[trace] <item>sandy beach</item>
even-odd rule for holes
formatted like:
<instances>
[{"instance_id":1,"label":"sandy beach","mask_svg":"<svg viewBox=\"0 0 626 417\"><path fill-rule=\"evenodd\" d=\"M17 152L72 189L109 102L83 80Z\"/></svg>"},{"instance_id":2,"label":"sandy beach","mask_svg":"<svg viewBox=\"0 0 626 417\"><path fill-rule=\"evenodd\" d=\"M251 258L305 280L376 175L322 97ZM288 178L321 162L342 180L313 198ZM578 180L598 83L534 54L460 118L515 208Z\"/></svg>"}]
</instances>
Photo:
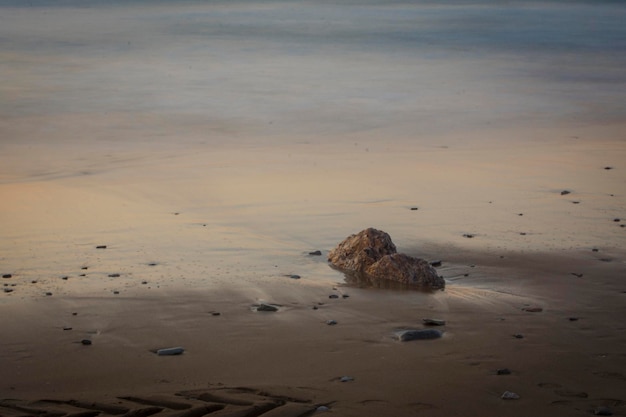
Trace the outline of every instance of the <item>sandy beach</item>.
<instances>
[{"instance_id":1,"label":"sandy beach","mask_svg":"<svg viewBox=\"0 0 626 417\"><path fill-rule=\"evenodd\" d=\"M0 39L8 39L1 51L0 67L11 81L0 86L0 285L0 416L286 416L557 416L626 415L626 129L620 58L586 43L574 51L532 49L488 44L475 28L487 17L509 17L509 9L421 4L378 5L360 1L349 6L241 2L209 6L192 1L177 9L168 5L52 6L41 0L30 9L5 2ZM327 253L345 238L371 226L389 233L400 252L432 261L446 281L445 291L427 291L356 286L327 264ZM408 16L436 21L449 31L460 25L479 40L469 48L462 37L443 36L434 22L417 34L433 41L414 50ZM397 331L424 328L425 318L444 320L441 339L400 342ZM566 29L593 11L610 27L615 10L598 12L583 2L563 15ZM561 17L560 7L515 5L520 25L538 11ZM158 349L183 347L181 355L156 355ZM256 311L261 303L273 304L278 311ZM575 68L558 78L555 69ZM565 49L551 32L544 35Z\"/></svg>"}]
</instances>

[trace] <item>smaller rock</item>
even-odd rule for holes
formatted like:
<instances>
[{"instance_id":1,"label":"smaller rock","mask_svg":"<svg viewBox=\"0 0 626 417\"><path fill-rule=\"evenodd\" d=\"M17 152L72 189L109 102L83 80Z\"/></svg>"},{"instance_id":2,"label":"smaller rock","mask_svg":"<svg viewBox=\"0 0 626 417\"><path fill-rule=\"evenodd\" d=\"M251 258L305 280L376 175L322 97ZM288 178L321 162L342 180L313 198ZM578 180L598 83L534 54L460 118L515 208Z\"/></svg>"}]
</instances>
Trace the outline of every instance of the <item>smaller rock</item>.
<instances>
[{"instance_id":1,"label":"smaller rock","mask_svg":"<svg viewBox=\"0 0 626 417\"><path fill-rule=\"evenodd\" d=\"M568 320L571 321L577 321L580 319L577 317L569 317Z\"/></svg>"},{"instance_id":2,"label":"smaller rock","mask_svg":"<svg viewBox=\"0 0 626 417\"><path fill-rule=\"evenodd\" d=\"M10 293L14 291L12 288L5 288L2 290L6 293Z\"/></svg>"},{"instance_id":3,"label":"smaller rock","mask_svg":"<svg viewBox=\"0 0 626 417\"><path fill-rule=\"evenodd\" d=\"M496 374L499 375L509 375L511 374L511 370L507 368L500 368L502 369L497 369Z\"/></svg>"},{"instance_id":4,"label":"smaller rock","mask_svg":"<svg viewBox=\"0 0 626 417\"><path fill-rule=\"evenodd\" d=\"M301 277L301 276L296 274L295 274L288 275L289 278L294 279L300 279Z\"/></svg>"},{"instance_id":5,"label":"smaller rock","mask_svg":"<svg viewBox=\"0 0 626 417\"><path fill-rule=\"evenodd\" d=\"M543 310L543 308L539 307L526 307L521 310L528 312L534 312L532 313L538 312L542 312Z\"/></svg>"},{"instance_id":6,"label":"smaller rock","mask_svg":"<svg viewBox=\"0 0 626 417\"><path fill-rule=\"evenodd\" d=\"M323 405L316 408L315 412L326 412L330 411L330 408L326 406Z\"/></svg>"},{"instance_id":7,"label":"smaller rock","mask_svg":"<svg viewBox=\"0 0 626 417\"><path fill-rule=\"evenodd\" d=\"M52 296L53 295L52 292L46 292L45 295L48 296Z\"/></svg>"},{"instance_id":8,"label":"smaller rock","mask_svg":"<svg viewBox=\"0 0 626 417\"><path fill-rule=\"evenodd\" d=\"M614 168L610 166L609 166L604 167L605 170L610 170Z\"/></svg>"},{"instance_id":9,"label":"smaller rock","mask_svg":"<svg viewBox=\"0 0 626 417\"><path fill-rule=\"evenodd\" d=\"M583 274L581 273L572 273L570 274L579 278L583 277Z\"/></svg>"},{"instance_id":10,"label":"smaller rock","mask_svg":"<svg viewBox=\"0 0 626 417\"><path fill-rule=\"evenodd\" d=\"M330 297L328 298L333 299L337 299L340 297L336 294L332 294L328 296Z\"/></svg>"},{"instance_id":11,"label":"smaller rock","mask_svg":"<svg viewBox=\"0 0 626 417\"><path fill-rule=\"evenodd\" d=\"M350 382L354 381L354 378L350 376L343 376L338 380L341 382Z\"/></svg>"},{"instance_id":12,"label":"smaller rock","mask_svg":"<svg viewBox=\"0 0 626 417\"><path fill-rule=\"evenodd\" d=\"M501 398L507 400L515 400L520 398L520 396L514 392L506 391L502 394Z\"/></svg>"},{"instance_id":13,"label":"smaller rock","mask_svg":"<svg viewBox=\"0 0 626 417\"><path fill-rule=\"evenodd\" d=\"M327 320L326 323L328 325L332 325L330 326L335 325L339 323L335 320L330 319L332 320Z\"/></svg>"},{"instance_id":14,"label":"smaller rock","mask_svg":"<svg viewBox=\"0 0 626 417\"><path fill-rule=\"evenodd\" d=\"M72 330L72 327L66 326L64 326L63 329L64 331L68 331Z\"/></svg>"},{"instance_id":15,"label":"smaller rock","mask_svg":"<svg viewBox=\"0 0 626 417\"><path fill-rule=\"evenodd\" d=\"M440 260L434 260L436 261L432 261L431 260L430 265L434 267L438 267L442 266L442 261Z\"/></svg>"},{"instance_id":16,"label":"smaller rock","mask_svg":"<svg viewBox=\"0 0 626 417\"><path fill-rule=\"evenodd\" d=\"M12 278L12 274L3 274L2 277L3 278L7 279Z\"/></svg>"},{"instance_id":17,"label":"smaller rock","mask_svg":"<svg viewBox=\"0 0 626 417\"><path fill-rule=\"evenodd\" d=\"M115 295L118 295L119 293L119 291L115 290L117 291L113 291L114 296Z\"/></svg>"},{"instance_id":18,"label":"smaller rock","mask_svg":"<svg viewBox=\"0 0 626 417\"><path fill-rule=\"evenodd\" d=\"M148 282L146 281L142 281L141 284L144 285L148 284Z\"/></svg>"},{"instance_id":19,"label":"smaller rock","mask_svg":"<svg viewBox=\"0 0 626 417\"><path fill-rule=\"evenodd\" d=\"M467 234L463 234L463 237L468 238L473 238L476 236L473 234L469 234L465 233Z\"/></svg>"},{"instance_id":20,"label":"smaller rock","mask_svg":"<svg viewBox=\"0 0 626 417\"><path fill-rule=\"evenodd\" d=\"M156 350L156 354L159 356L169 356L180 355L184 352L184 348L180 347L175 347L171 348L165 348Z\"/></svg>"},{"instance_id":21,"label":"smaller rock","mask_svg":"<svg viewBox=\"0 0 626 417\"><path fill-rule=\"evenodd\" d=\"M514 334L513 337L517 339L522 339L525 337L521 334Z\"/></svg>"},{"instance_id":22,"label":"smaller rock","mask_svg":"<svg viewBox=\"0 0 626 417\"><path fill-rule=\"evenodd\" d=\"M350 296L347 294L342 294L342 298L345 299L349 298Z\"/></svg>"},{"instance_id":23,"label":"smaller rock","mask_svg":"<svg viewBox=\"0 0 626 417\"><path fill-rule=\"evenodd\" d=\"M429 318L425 318L422 320L425 325L436 326L442 326L446 324L445 320Z\"/></svg>"},{"instance_id":24,"label":"smaller rock","mask_svg":"<svg viewBox=\"0 0 626 417\"><path fill-rule=\"evenodd\" d=\"M318 310L318 308L315 304L312 308L314 310Z\"/></svg>"},{"instance_id":25,"label":"smaller rock","mask_svg":"<svg viewBox=\"0 0 626 417\"><path fill-rule=\"evenodd\" d=\"M615 222L619 222L622 220L619 218L614 218L613 221Z\"/></svg>"},{"instance_id":26,"label":"smaller rock","mask_svg":"<svg viewBox=\"0 0 626 417\"><path fill-rule=\"evenodd\" d=\"M600 250L597 248L593 248L592 250L593 252L597 252Z\"/></svg>"},{"instance_id":27,"label":"smaller rock","mask_svg":"<svg viewBox=\"0 0 626 417\"><path fill-rule=\"evenodd\" d=\"M88 339L82 339L80 343L83 345L92 345L92 341Z\"/></svg>"},{"instance_id":28,"label":"smaller rock","mask_svg":"<svg viewBox=\"0 0 626 417\"><path fill-rule=\"evenodd\" d=\"M316 251L309 252L309 255L314 256L321 256L322 254L323 253L319 250L314 250Z\"/></svg>"},{"instance_id":29,"label":"smaller rock","mask_svg":"<svg viewBox=\"0 0 626 417\"><path fill-rule=\"evenodd\" d=\"M571 193L571 191L566 190L564 190L559 194L563 195L567 195Z\"/></svg>"},{"instance_id":30,"label":"smaller rock","mask_svg":"<svg viewBox=\"0 0 626 417\"><path fill-rule=\"evenodd\" d=\"M106 249L107 247L107 245L100 245L96 246L96 249Z\"/></svg>"},{"instance_id":31,"label":"smaller rock","mask_svg":"<svg viewBox=\"0 0 626 417\"><path fill-rule=\"evenodd\" d=\"M212 314L210 315L215 316L220 316L221 314L220 312L214 311L210 313Z\"/></svg>"},{"instance_id":32,"label":"smaller rock","mask_svg":"<svg viewBox=\"0 0 626 417\"><path fill-rule=\"evenodd\" d=\"M64 280L68 280L70 278L68 276L64 276L60 279Z\"/></svg>"},{"instance_id":33,"label":"smaller rock","mask_svg":"<svg viewBox=\"0 0 626 417\"><path fill-rule=\"evenodd\" d=\"M278 311L278 307L275 306L270 304L264 303L262 303L256 307L256 311L274 312Z\"/></svg>"},{"instance_id":34,"label":"smaller rock","mask_svg":"<svg viewBox=\"0 0 626 417\"><path fill-rule=\"evenodd\" d=\"M408 330L400 331L396 333L396 338L400 341L404 342L406 341L421 340L425 340L441 338L443 334L441 331L433 329L421 329L417 330Z\"/></svg>"},{"instance_id":35,"label":"smaller rock","mask_svg":"<svg viewBox=\"0 0 626 417\"><path fill-rule=\"evenodd\" d=\"M410 210L413 211L417 211L418 209L418 207L411 207Z\"/></svg>"},{"instance_id":36,"label":"smaller rock","mask_svg":"<svg viewBox=\"0 0 626 417\"><path fill-rule=\"evenodd\" d=\"M120 274L119 273L115 273L113 274L109 274L108 277L115 278L120 277Z\"/></svg>"},{"instance_id":37,"label":"smaller rock","mask_svg":"<svg viewBox=\"0 0 626 417\"><path fill-rule=\"evenodd\" d=\"M83 266L82 268L81 266L81 270L86 270L89 268L87 266Z\"/></svg>"},{"instance_id":38,"label":"smaller rock","mask_svg":"<svg viewBox=\"0 0 626 417\"><path fill-rule=\"evenodd\" d=\"M605 416L609 416L613 415L613 414L610 408L605 406L597 406L593 411L594 415Z\"/></svg>"}]
</instances>

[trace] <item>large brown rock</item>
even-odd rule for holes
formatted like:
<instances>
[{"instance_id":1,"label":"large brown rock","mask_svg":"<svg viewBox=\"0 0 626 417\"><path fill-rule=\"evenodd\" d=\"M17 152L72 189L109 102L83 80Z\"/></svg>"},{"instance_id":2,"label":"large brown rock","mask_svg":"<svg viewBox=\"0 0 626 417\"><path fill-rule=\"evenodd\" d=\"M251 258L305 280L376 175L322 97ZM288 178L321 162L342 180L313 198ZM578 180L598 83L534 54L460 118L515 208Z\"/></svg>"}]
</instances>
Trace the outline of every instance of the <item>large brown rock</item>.
<instances>
[{"instance_id":1,"label":"large brown rock","mask_svg":"<svg viewBox=\"0 0 626 417\"><path fill-rule=\"evenodd\" d=\"M425 260L397 253L396 247L387 233L373 228L369 228L350 236L329 252L328 260L332 266L345 271L362 274L369 280L389 280L408 285L433 288L444 288L445 282L443 278L437 275L436 270Z\"/></svg>"}]
</instances>

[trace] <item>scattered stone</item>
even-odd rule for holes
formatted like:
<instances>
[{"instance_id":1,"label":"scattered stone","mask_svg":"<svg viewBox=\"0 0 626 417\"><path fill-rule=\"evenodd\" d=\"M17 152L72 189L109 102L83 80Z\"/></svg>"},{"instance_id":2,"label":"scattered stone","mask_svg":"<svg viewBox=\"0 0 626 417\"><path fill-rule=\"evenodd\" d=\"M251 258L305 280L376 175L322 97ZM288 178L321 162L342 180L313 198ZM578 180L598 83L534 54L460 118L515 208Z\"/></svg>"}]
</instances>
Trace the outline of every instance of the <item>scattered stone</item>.
<instances>
[{"instance_id":1,"label":"scattered stone","mask_svg":"<svg viewBox=\"0 0 626 417\"><path fill-rule=\"evenodd\" d=\"M100 245L95 247L97 248L95 249L106 249L107 247L107 245Z\"/></svg>"},{"instance_id":2,"label":"scattered stone","mask_svg":"<svg viewBox=\"0 0 626 417\"><path fill-rule=\"evenodd\" d=\"M83 345L88 346L88 345L92 345L92 341L88 339L82 339L80 343Z\"/></svg>"},{"instance_id":3,"label":"scattered stone","mask_svg":"<svg viewBox=\"0 0 626 417\"><path fill-rule=\"evenodd\" d=\"M438 267L442 266L442 261L440 260L434 260L436 261L432 261L431 260L430 265L434 267Z\"/></svg>"},{"instance_id":4,"label":"scattered stone","mask_svg":"<svg viewBox=\"0 0 626 417\"><path fill-rule=\"evenodd\" d=\"M78 276L82 277L86 277L86 274L81 274Z\"/></svg>"},{"instance_id":5,"label":"scattered stone","mask_svg":"<svg viewBox=\"0 0 626 417\"><path fill-rule=\"evenodd\" d=\"M523 213L518 213L518 216L523 216Z\"/></svg>"},{"instance_id":6,"label":"scattered stone","mask_svg":"<svg viewBox=\"0 0 626 417\"><path fill-rule=\"evenodd\" d=\"M5 288L2 290L6 293L10 293L14 291L14 289L10 288Z\"/></svg>"},{"instance_id":7,"label":"scattered stone","mask_svg":"<svg viewBox=\"0 0 626 417\"><path fill-rule=\"evenodd\" d=\"M417 211L418 209L418 207L411 207L410 210L413 211Z\"/></svg>"},{"instance_id":8,"label":"scattered stone","mask_svg":"<svg viewBox=\"0 0 626 417\"><path fill-rule=\"evenodd\" d=\"M156 354L159 356L169 356L180 355L184 352L184 348L182 347L175 347L171 348L165 348L156 350Z\"/></svg>"},{"instance_id":9,"label":"scattered stone","mask_svg":"<svg viewBox=\"0 0 626 417\"><path fill-rule=\"evenodd\" d=\"M300 279L301 277L300 275L294 274L290 274L292 275L286 275L290 278L293 279Z\"/></svg>"},{"instance_id":10,"label":"scattered stone","mask_svg":"<svg viewBox=\"0 0 626 417\"><path fill-rule=\"evenodd\" d=\"M571 191L566 190L564 190L559 194L563 195L567 195L571 193Z\"/></svg>"},{"instance_id":11,"label":"scattered stone","mask_svg":"<svg viewBox=\"0 0 626 417\"><path fill-rule=\"evenodd\" d=\"M583 277L583 274L581 273L571 273L571 275L573 275L579 278Z\"/></svg>"},{"instance_id":12,"label":"scattered stone","mask_svg":"<svg viewBox=\"0 0 626 417\"><path fill-rule=\"evenodd\" d=\"M354 378L350 376L343 376L338 380L341 382L350 382L354 381Z\"/></svg>"},{"instance_id":13,"label":"scattered stone","mask_svg":"<svg viewBox=\"0 0 626 417\"><path fill-rule=\"evenodd\" d=\"M463 234L463 237L468 238L473 238L476 236L473 234Z\"/></svg>"},{"instance_id":14,"label":"scattered stone","mask_svg":"<svg viewBox=\"0 0 626 417\"><path fill-rule=\"evenodd\" d=\"M211 314L213 316L220 316L221 314L221 313L216 311L212 311Z\"/></svg>"},{"instance_id":15,"label":"scattered stone","mask_svg":"<svg viewBox=\"0 0 626 417\"><path fill-rule=\"evenodd\" d=\"M319 250L314 250L316 251L309 252L309 255L314 256L321 256L322 254L323 253Z\"/></svg>"},{"instance_id":16,"label":"scattered stone","mask_svg":"<svg viewBox=\"0 0 626 417\"><path fill-rule=\"evenodd\" d=\"M525 337L521 334L514 334L513 337L517 339L522 339Z\"/></svg>"},{"instance_id":17,"label":"scattered stone","mask_svg":"<svg viewBox=\"0 0 626 417\"><path fill-rule=\"evenodd\" d=\"M615 222L619 222L622 220L619 218L614 218L613 221Z\"/></svg>"},{"instance_id":18,"label":"scattered stone","mask_svg":"<svg viewBox=\"0 0 626 417\"><path fill-rule=\"evenodd\" d=\"M328 325L332 325L330 326L335 325L339 323L335 320L330 319L332 320L327 320L326 323Z\"/></svg>"},{"instance_id":19,"label":"scattered stone","mask_svg":"<svg viewBox=\"0 0 626 417\"><path fill-rule=\"evenodd\" d=\"M428 318L425 318L422 320L425 325L436 326L442 326L446 324L445 320Z\"/></svg>"},{"instance_id":20,"label":"scattered stone","mask_svg":"<svg viewBox=\"0 0 626 417\"><path fill-rule=\"evenodd\" d=\"M64 331L68 331L72 330L72 327L64 326L63 329Z\"/></svg>"},{"instance_id":21,"label":"scattered stone","mask_svg":"<svg viewBox=\"0 0 626 417\"><path fill-rule=\"evenodd\" d=\"M443 334L441 331L433 329L421 329L417 330L406 330L400 331L396 333L396 338L401 342L417 340L424 340L441 338Z\"/></svg>"},{"instance_id":22,"label":"scattered stone","mask_svg":"<svg viewBox=\"0 0 626 417\"><path fill-rule=\"evenodd\" d=\"M87 266L83 266L82 268L81 266L81 270L86 270L89 268Z\"/></svg>"},{"instance_id":23,"label":"scattered stone","mask_svg":"<svg viewBox=\"0 0 626 417\"><path fill-rule=\"evenodd\" d=\"M315 411L316 412L326 412L330 411L330 408L326 406L322 405L318 407L317 407Z\"/></svg>"},{"instance_id":24,"label":"scattered stone","mask_svg":"<svg viewBox=\"0 0 626 417\"><path fill-rule=\"evenodd\" d=\"M543 308L539 307L526 307L521 309L524 311L529 312L534 312L532 313L538 312L542 312L543 310Z\"/></svg>"},{"instance_id":25,"label":"scattered stone","mask_svg":"<svg viewBox=\"0 0 626 417\"><path fill-rule=\"evenodd\" d=\"M108 277L115 278L120 277L120 274L119 273L115 273L113 274L109 274Z\"/></svg>"},{"instance_id":26,"label":"scattered stone","mask_svg":"<svg viewBox=\"0 0 626 417\"><path fill-rule=\"evenodd\" d=\"M7 279L12 278L12 274L3 274L2 277L3 278Z\"/></svg>"},{"instance_id":27,"label":"scattered stone","mask_svg":"<svg viewBox=\"0 0 626 417\"><path fill-rule=\"evenodd\" d=\"M146 281L142 281L141 284L144 285L148 284L148 282Z\"/></svg>"},{"instance_id":28,"label":"scattered stone","mask_svg":"<svg viewBox=\"0 0 626 417\"><path fill-rule=\"evenodd\" d=\"M572 204L580 204L580 201L572 201Z\"/></svg>"},{"instance_id":29,"label":"scattered stone","mask_svg":"<svg viewBox=\"0 0 626 417\"><path fill-rule=\"evenodd\" d=\"M256 307L256 311L273 312L279 311L277 306L265 303L262 303L257 306Z\"/></svg>"},{"instance_id":30,"label":"scattered stone","mask_svg":"<svg viewBox=\"0 0 626 417\"><path fill-rule=\"evenodd\" d=\"M502 394L501 398L507 400L516 400L520 398L520 396L514 392L506 391Z\"/></svg>"},{"instance_id":31,"label":"scattered stone","mask_svg":"<svg viewBox=\"0 0 626 417\"><path fill-rule=\"evenodd\" d=\"M388 280L416 286L422 286L434 288L445 288L445 282L443 277L438 276L435 269L425 260L398 253L396 247L387 233L373 228L368 228L345 239L329 252L328 261L336 268L365 275L370 278L381 280Z\"/></svg>"},{"instance_id":32,"label":"scattered stone","mask_svg":"<svg viewBox=\"0 0 626 417\"><path fill-rule=\"evenodd\" d=\"M336 294L332 294L328 296L330 297L328 298L333 299L337 299L340 297Z\"/></svg>"},{"instance_id":33,"label":"scattered stone","mask_svg":"<svg viewBox=\"0 0 626 417\"><path fill-rule=\"evenodd\" d=\"M149 265L147 266L156 266L159 264L155 262L151 262L147 264Z\"/></svg>"},{"instance_id":34,"label":"scattered stone","mask_svg":"<svg viewBox=\"0 0 626 417\"><path fill-rule=\"evenodd\" d=\"M114 296L115 295L118 295L119 293L119 291L115 290L117 291L113 291Z\"/></svg>"},{"instance_id":35,"label":"scattered stone","mask_svg":"<svg viewBox=\"0 0 626 417\"><path fill-rule=\"evenodd\" d=\"M507 368L500 368L502 369L497 369L496 374L499 375L509 375L511 374L511 370Z\"/></svg>"},{"instance_id":36,"label":"scattered stone","mask_svg":"<svg viewBox=\"0 0 626 417\"><path fill-rule=\"evenodd\" d=\"M594 415L605 416L612 416L613 414L610 408L605 406L597 406L593 411Z\"/></svg>"},{"instance_id":37,"label":"scattered stone","mask_svg":"<svg viewBox=\"0 0 626 417\"><path fill-rule=\"evenodd\" d=\"M569 317L568 320L571 321L577 321L580 319L577 317Z\"/></svg>"},{"instance_id":38,"label":"scattered stone","mask_svg":"<svg viewBox=\"0 0 626 417\"><path fill-rule=\"evenodd\" d=\"M604 167L605 170L610 170L614 168L610 166L609 166Z\"/></svg>"},{"instance_id":39,"label":"scattered stone","mask_svg":"<svg viewBox=\"0 0 626 417\"><path fill-rule=\"evenodd\" d=\"M520 232L520 235L524 236L528 234L525 232Z\"/></svg>"},{"instance_id":40,"label":"scattered stone","mask_svg":"<svg viewBox=\"0 0 626 417\"><path fill-rule=\"evenodd\" d=\"M593 252L597 252L600 250L597 248L593 248L592 250Z\"/></svg>"},{"instance_id":41,"label":"scattered stone","mask_svg":"<svg viewBox=\"0 0 626 417\"><path fill-rule=\"evenodd\" d=\"M32 280L31 283L33 284L35 284L39 281L35 280Z\"/></svg>"},{"instance_id":42,"label":"scattered stone","mask_svg":"<svg viewBox=\"0 0 626 417\"><path fill-rule=\"evenodd\" d=\"M318 306L315 305L311 308L314 310L318 310Z\"/></svg>"},{"instance_id":43,"label":"scattered stone","mask_svg":"<svg viewBox=\"0 0 626 417\"><path fill-rule=\"evenodd\" d=\"M45 295L48 296L52 296L53 295L52 292L46 292Z\"/></svg>"},{"instance_id":44,"label":"scattered stone","mask_svg":"<svg viewBox=\"0 0 626 417\"><path fill-rule=\"evenodd\" d=\"M70 278L68 276L64 276L60 279L64 280L68 280Z\"/></svg>"},{"instance_id":45,"label":"scattered stone","mask_svg":"<svg viewBox=\"0 0 626 417\"><path fill-rule=\"evenodd\" d=\"M345 299L349 298L350 296L347 294L342 294L342 298Z\"/></svg>"},{"instance_id":46,"label":"scattered stone","mask_svg":"<svg viewBox=\"0 0 626 417\"><path fill-rule=\"evenodd\" d=\"M79 314L77 312L73 312L72 314L73 316L77 316Z\"/></svg>"}]
</instances>

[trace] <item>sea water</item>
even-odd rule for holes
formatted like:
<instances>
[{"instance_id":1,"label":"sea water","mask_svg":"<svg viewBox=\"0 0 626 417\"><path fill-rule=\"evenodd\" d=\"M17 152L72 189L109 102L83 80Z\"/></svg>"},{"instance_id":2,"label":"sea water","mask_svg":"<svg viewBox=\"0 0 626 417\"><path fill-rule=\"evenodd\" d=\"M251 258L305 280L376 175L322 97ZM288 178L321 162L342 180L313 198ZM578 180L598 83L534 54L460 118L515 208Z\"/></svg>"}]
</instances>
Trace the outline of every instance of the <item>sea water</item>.
<instances>
[{"instance_id":1,"label":"sea water","mask_svg":"<svg viewBox=\"0 0 626 417\"><path fill-rule=\"evenodd\" d=\"M623 121L626 114L626 4L621 1L377 1L373 0L321 1L281 1L247 0L229 1L1 0L0 5L0 108L5 130L15 117L74 114L85 118L114 113L146 115L167 119L184 133L187 126L200 124L216 128L231 140L251 135L332 135L373 131L397 133L406 136L484 127ZM120 138L120 131L93 127L94 135L102 139ZM6 132L0 136L0 144L11 140L29 141L29 137L12 137ZM160 135L151 133L149 140L158 140Z\"/></svg>"}]
</instances>

